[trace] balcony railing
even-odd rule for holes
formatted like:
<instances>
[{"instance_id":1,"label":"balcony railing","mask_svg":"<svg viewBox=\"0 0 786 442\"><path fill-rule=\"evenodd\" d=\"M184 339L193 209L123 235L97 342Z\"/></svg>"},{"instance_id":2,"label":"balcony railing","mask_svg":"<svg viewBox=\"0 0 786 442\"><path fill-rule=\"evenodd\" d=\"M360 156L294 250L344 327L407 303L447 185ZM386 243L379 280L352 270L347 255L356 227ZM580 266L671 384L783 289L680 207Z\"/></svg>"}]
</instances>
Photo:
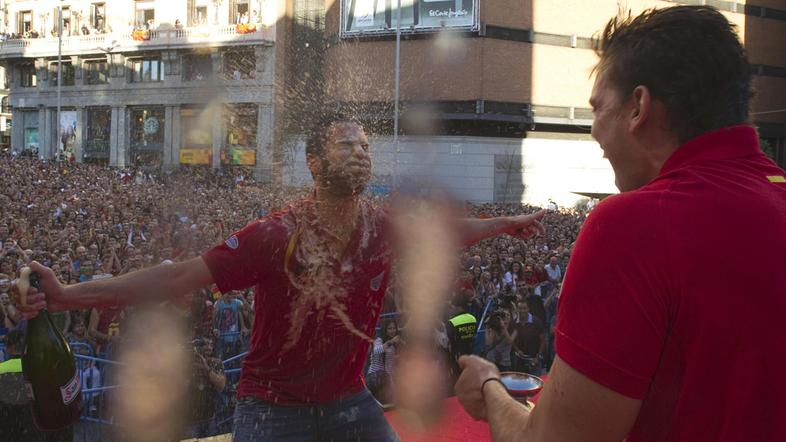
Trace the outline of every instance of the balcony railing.
<instances>
[{"instance_id":1,"label":"balcony railing","mask_svg":"<svg viewBox=\"0 0 786 442\"><path fill-rule=\"evenodd\" d=\"M254 25L237 25L203 26L177 29L125 32L117 32L105 34L65 36L62 39L62 55L78 55L86 53L95 53L110 52L119 53L168 48L187 47L195 45L226 45L260 43L272 44L275 40L275 27L266 27L260 24ZM9 39L0 43L0 58L53 56L58 54L58 39L54 37L28 39Z\"/></svg>"}]
</instances>

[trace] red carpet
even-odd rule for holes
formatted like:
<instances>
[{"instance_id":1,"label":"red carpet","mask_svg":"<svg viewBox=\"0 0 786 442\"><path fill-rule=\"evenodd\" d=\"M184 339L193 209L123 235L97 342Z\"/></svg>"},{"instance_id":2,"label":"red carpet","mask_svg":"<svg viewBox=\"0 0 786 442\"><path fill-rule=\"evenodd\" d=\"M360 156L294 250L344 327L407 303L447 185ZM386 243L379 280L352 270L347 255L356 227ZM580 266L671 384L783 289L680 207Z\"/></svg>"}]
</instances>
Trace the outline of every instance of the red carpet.
<instances>
[{"instance_id":1,"label":"red carpet","mask_svg":"<svg viewBox=\"0 0 786 442\"><path fill-rule=\"evenodd\" d=\"M428 442L451 441L474 442L491 441L490 431L486 422L482 421L477 421L467 414L454 396L445 400L441 421L424 432L416 432L407 427L395 410L388 411L385 416L396 431L403 442ZM532 401L538 400L536 395Z\"/></svg>"}]
</instances>

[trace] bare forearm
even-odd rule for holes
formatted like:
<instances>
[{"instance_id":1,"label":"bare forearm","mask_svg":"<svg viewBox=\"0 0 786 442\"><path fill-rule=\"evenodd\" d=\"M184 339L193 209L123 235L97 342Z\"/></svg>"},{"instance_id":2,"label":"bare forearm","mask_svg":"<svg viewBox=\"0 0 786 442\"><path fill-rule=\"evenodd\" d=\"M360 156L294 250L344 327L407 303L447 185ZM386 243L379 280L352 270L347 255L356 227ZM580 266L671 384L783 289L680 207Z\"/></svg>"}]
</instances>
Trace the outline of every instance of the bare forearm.
<instances>
[{"instance_id":1,"label":"bare forearm","mask_svg":"<svg viewBox=\"0 0 786 442\"><path fill-rule=\"evenodd\" d=\"M212 283L212 277L200 257L187 262L167 265L160 265L150 268L130 273L114 278L87 282L66 287L65 291L69 309L103 306L136 304L148 302L158 302L175 297L182 296Z\"/></svg>"},{"instance_id":2,"label":"bare forearm","mask_svg":"<svg viewBox=\"0 0 786 442\"><path fill-rule=\"evenodd\" d=\"M464 245L470 245L487 238L495 236L505 231L510 228L511 222L509 217L499 217L497 218L483 219L465 218L458 220L459 237Z\"/></svg>"},{"instance_id":3,"label":"bare forearm","mask_svg":"<svg viewBox=\"0 0 786 442\"><path fill-rule=\"evenodd\" d=\"M226 378L224 374L220 374L209 370L209 379L214 388L219 391L223 391L226 384Z\"/></svg>"},{"instance_id":4,"label":"bare forearm","mask_svg":"<svg viewBox=\"0 0 786 442\"><path fill-rule=\"evenodd\" d=\"M524 441L530 439L526 437L525 429L528 423L530 412L524 405L516 401L507 393L502 385L496 382L489 382L484 388L484 394L487 410L487 417L493 440L497 442Z\"/></svg>"}]
</instances>

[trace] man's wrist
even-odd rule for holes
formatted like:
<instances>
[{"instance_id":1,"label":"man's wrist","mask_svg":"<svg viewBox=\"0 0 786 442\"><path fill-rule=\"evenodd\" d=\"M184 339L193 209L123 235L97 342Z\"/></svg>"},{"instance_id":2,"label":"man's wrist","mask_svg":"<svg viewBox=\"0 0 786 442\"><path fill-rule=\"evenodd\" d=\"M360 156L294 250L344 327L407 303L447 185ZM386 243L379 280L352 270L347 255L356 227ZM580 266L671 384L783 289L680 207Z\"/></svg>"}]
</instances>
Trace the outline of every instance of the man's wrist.
<instances>
[{"instance_id":1,"label":"man's wrist","mask_svg":"<svg viewBox=\"0 0 786 442\"><path fill-rule=\"evenodd\" d=\"M485 399L485 392L484 394L485 388L486 388L488 383L497 383L505 389L506 389L504 385L499 377L491 377L487 379L481 384L480 390L481 394Z\"/></svg>"}]
</instances>

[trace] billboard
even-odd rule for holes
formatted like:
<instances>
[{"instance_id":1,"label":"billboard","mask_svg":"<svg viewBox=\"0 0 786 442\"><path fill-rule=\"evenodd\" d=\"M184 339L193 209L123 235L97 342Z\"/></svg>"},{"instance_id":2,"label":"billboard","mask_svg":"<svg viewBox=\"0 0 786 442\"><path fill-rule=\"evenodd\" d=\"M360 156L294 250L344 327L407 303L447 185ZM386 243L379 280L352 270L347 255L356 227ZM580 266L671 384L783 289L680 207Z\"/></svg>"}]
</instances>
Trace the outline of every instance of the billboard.
<instances>
[{"instance_id":1,"label":"billboard","mask_svg":"<svg viewBox=\"0 0 786 442\"><path fill-rule=\"evenodd\" d=\"M76 140L76 135L77 115L76 111L61 111L60 114L59 130L58 135L58 151L65 154L70 157L70 156L74 151Z\"/></svg>"},{"instance_id":2,"label":"billboard","mask_svg":"<svg viewBox=\"0 0 786 442\"><path fill-rule=\"evenodd\" d=\"M402 32L432 32L444 29L478 30L478 16L477 0L401 0L401 24ZM342 36L354 36L366 34L384 34L395 33L398 15L397 6L397 0L341 0L341 7L342 23L341 32Z\"/></svg>"},{"instance_id":3,"label":"billboard","mask_svg":"<svg viewBox=\"0 0 786 442\"><path fill-rule=\"evenodd\" d=\"M179 162L182 164L199 164L208 165L212 163L212 149L186 148L181 148L179 152Z\"/></svg>"}]
</instances>

